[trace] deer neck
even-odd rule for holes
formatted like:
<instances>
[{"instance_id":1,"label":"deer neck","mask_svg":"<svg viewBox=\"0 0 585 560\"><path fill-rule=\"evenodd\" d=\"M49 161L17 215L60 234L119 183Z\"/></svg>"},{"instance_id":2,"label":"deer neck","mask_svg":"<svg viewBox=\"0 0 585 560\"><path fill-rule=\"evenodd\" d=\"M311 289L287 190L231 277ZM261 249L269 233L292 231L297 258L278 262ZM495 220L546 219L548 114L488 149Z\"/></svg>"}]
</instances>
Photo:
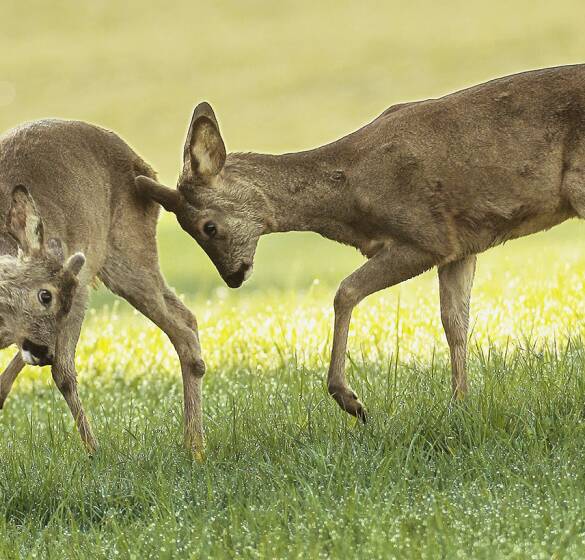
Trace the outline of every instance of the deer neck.
<instances>
[{"instance_id":1,"label":"deer neck","mask_svg":"<svg viewBox=\"0 0 585 560\"><path fill-rule=\"evenodd\" d=\"M250 154L231 154L227 167L227 175L239 176L238 183L246 183L245 188L250 189L256 194L254 202L255 210L266 222L266 233L296 231L312 231L337 241L348 242L350 224L354 220L345 172L336 163L334 159L316 150L306 152L278 155Z\"/></svg>"}]
</instances>

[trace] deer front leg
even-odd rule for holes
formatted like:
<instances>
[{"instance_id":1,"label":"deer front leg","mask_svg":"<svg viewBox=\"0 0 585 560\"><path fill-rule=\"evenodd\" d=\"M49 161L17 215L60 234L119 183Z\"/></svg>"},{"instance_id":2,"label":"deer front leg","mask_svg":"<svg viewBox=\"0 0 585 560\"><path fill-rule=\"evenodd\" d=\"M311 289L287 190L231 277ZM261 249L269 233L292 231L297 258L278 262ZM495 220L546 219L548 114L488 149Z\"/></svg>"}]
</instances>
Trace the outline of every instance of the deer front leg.
<instances>
[{"instance_id":1,"label":"deer front leg","mask_svg":"<svg viewBox=\"0 0 585 560\"><path fill-rule=\"evenodd\" d=\"M196 460L201 461L204 457L204 449L205 445L202 412L202 381L205 371L205 364L201 356L201 349L199 341L197 323L195 317L174 293L161 282L163 287L159 287L162 297L159 305L154 304L157 299L153 298L147 305L135 299L132 303L164 331L175 348L180 361L183 383L184 407L184 445L193 455Z\"/></svg>"},{"instance_id":2,"label":"deer front leg","mask_svg":"<svg viewBox=\"0 0 585 560\"><path fill-rule=\"evenodd\" d=\"M198 461L204 457L204 437L202 413L202 379L205 372L205 364L201 356L201 351L196 320L194 316L171 290L166 285L156 266L156 255L145 263L134 261L132 255L121 254L115 259L116 265L109 263L103 273L103 278L107 286L115 293L127 300L130 304L153 322L168 336L176 351L180 362L183 382L184 404L184 444ZM128 262L127 268L119 265L124 262Z\"/></svg>"},{"instance_id":3,"label":"deer front leg","mask_svg":"<svg viewBox=\"0 0 585 560\"><path fill-rule=\"evenodd\" d=\"M202 413L202 379L205 372L205 364L202 358L198 334L196 319L172 291L165 287L161 289L163 297L159 300L152 294L148 303L139 299L127 298L131 303L160 327L168 336L178 355L182 373L184 401L184 445L193 455L196 460L201 461L204 456L204 435Z\"/></svg>"},{"instance_id":4,"label":"deer front leg","mask_svg":"<svg viewBox=\"0 0 585 560\"><path fill-rule=\"evenodd\" d=\"M452 371L452 389L454 398L459 399L465 396L467 389L467 340L469 320L470 296L476 268L476 256L472 255L438 268L440 294L441 318L450 351Z\"/></svg>"},{"instance_id":5,"label":"deer front leg","mask_svg":"<svg viewBox=\"0 0 585 560\"><path fill-rule=\"evenodd\" d=\"M19 351L13 358L0 377L0 409L2 409L5 401L9 393L16 378L24 366L24 362L20 353Z\"/></svg>"},{"instance_id":6,"label":"deer front leg","mask_svg":"<svg viewBox=\"0 0 585 560\"><path fill-rule=\"evenodd\" d=\"M57 338L55 357L52 367L52 376L57 387L65 399L77 426L82 441L89 454L93 454L97 450L98 445L86 416L77 391L77 374L74 361L76 348L83 322L88 294L87 288L80 286L66 322Z\"/></svg>"},{"instance_id":7,"label":"deer front leg","mask_svg":"<svg viewBox=\"0 0 585 560\"><path fill-rule=\"evenodd\" d=\"M177 352L181 366L183 382L184 404L184 443L186 448L192 452L195 458L199 461L203 459L205 446L202 413L202 380L205 373L205 364L202 358L196 318L174 293L174 292L165 286L163 290L166 314L166 318L160 317L159 321L165 326L165 330Z\"/></svg>"},{"instance_id":8,"label":"deer front leg","mask_svg":"<svg viewBox=\"0 0 585 560\"><path fill-rule=\"evenodd\" d=\"M67 403L77 426L82 441L88 453L91 455L97 451L98 445L86 416L80 399L77 390L77 375L73 360L74 356L71 355L55 363L52 368L52 375L56 385Z\"/></svg>"},{"instance_id":9,"label":"deer front leg","mask_svg":"<svg viewBox=\"0 0 585 560\"><path fill-rule=\"evenodd\" d=\"M366 411L355 393L348 384L345 375L345 358L351 315L354 307L367 296L380 290L397 284L421 273L435 265L437 260L434 256L409 245L396 243L384 248L341 283L334 300L335 320L331 361L328 374L328 390L342 409L366 422Z\"/></svg>"}]
</instances>

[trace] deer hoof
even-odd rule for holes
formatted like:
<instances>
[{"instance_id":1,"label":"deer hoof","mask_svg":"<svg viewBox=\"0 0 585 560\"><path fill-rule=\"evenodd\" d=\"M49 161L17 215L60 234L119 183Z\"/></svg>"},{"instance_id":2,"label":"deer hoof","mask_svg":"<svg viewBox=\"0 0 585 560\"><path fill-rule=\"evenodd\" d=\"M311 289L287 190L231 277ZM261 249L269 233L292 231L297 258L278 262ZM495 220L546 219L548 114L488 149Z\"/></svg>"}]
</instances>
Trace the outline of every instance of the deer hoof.
<instances>
[{"instance_id":1,"label":"deer hoof","mask_svg":"<svg viewBox=\"0 0 585 560\"><path fill-rule=\"evenodd\" d=\"M200 435L196 435L192 436L186 436L184 442L184 446L189 453L192 459L197 463L202 464L206 461L205 444L203 437Z\"/></svg>"},{"instance_id":2,"label":"deer hoof","mask_svg":"<svg viewBox=\"0 0 585 560\"><path fill-rule=\"evenodd\" d=\"M206 456L204 451L202 450L195 450L191 453L193 453L193 459L199 464L204 464L206 460Z\"/></svg>"},{"instance_id":3,"label":"deer hoof","mask_svg":"<svg viewBox=\"0 0 585 560\"><path fill-rule=\"evenodd\" d=\"M95 458L99 451L99 445L95 439L93 439L90 441L84 442L84 447L88 457L91 459Z\"/></svg>"},{"instance_id":4,"label":"deer hoof","mask_svg":"<svg viewBox=\"0 0 585 560\"><path fill-rule=\"evenodd\" d=\"M206 455L205 451L203 447L194 447L190 446L187 450L191 459L195 462L199 464L204 464L206 461Z\"/></svg>"},{"instance_id":5,"label":"deer hoof","mask_svg":"<svg viewBox=\"0 0 585 560\"><path fill-rule=\"evenodd\" d=\"M354 392L349 388L337 388L333 389L330 389L330 393L342 409L346 412L356 417L365 424L367 421L367 413L365 408L358 398L355 392Z\"/></svg>"}]
</instances>

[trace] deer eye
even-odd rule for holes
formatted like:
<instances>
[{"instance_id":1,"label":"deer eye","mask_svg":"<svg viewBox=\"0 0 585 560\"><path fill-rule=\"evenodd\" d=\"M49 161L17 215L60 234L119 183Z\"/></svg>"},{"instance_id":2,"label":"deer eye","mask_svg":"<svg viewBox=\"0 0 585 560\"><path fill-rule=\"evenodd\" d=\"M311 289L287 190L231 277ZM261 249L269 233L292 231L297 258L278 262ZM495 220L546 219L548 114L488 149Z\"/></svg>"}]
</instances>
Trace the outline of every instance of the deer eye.
<instances>
[{"instance_id":1,"label":"deer eye","mask_svg":"<svg viewBox=\"0 0 585 560\"><path fill-rule=\"evenodd\" d=\"M39 302L44 305L47 306L52 302L52 297L53 297L50 291L46 289L40 289L37 295Z\"/></svg>"},{"instance_id":2,"label":"deer eye","mask_svg":"<svg viewBox=\"0 0 585 560\"><path fill-rule=\"evenodd\" d=\"M212 238L216 235L217 231L217 228L214 222L210 221L209 221L204 224L203 229L204 233L210 238Z\"/></svg>"}]
</instances>

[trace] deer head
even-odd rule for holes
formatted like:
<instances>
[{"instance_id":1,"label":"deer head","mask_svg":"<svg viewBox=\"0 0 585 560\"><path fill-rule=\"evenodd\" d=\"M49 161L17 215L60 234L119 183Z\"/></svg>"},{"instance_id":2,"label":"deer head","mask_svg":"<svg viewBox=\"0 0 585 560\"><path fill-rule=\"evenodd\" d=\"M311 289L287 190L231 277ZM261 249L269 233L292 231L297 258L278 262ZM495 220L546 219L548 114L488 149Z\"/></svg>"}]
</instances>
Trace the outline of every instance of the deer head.
<instances>
[{"instance_id":1,"label":"deer head","mask_svg":"<svg viewBox=\"0 0 585 560\"><path fill-rule=\"evenodd\" d=\"M78 284L77 277L85 262L83 253L76 253L65 260L61 241L53 238L45 242L43 222L34 201L25 186L16 186L12 193L6 226L9 237L4 236L2 245L9 253L0 255L0 347L5 347L13 343L17 344L25 362L34 365L44 365L51 364L55 354L56 340L60 325L70 311Z\"/></svg>"},{"instance_id":2,"label":"deer head","mask_svg":"<svg viewBox=\"0 0 585 560\"><path fill-rule=\"evenodd\" d=\"M262 197L246 177L225 173L226 151L215 115L210 105L204 102L198 105L193 113L184 148L183 159L183 169L179 179L177 189L172 189L144 176L136 177L136 185L140 192L162 205L166 210L174 213L181 227L196 240L211 259L226 283L233 288L239 287L251 275L254 256L260 235L266 230L265 219L257 209L262 206Z\"/></svg>"}]
</instances>

